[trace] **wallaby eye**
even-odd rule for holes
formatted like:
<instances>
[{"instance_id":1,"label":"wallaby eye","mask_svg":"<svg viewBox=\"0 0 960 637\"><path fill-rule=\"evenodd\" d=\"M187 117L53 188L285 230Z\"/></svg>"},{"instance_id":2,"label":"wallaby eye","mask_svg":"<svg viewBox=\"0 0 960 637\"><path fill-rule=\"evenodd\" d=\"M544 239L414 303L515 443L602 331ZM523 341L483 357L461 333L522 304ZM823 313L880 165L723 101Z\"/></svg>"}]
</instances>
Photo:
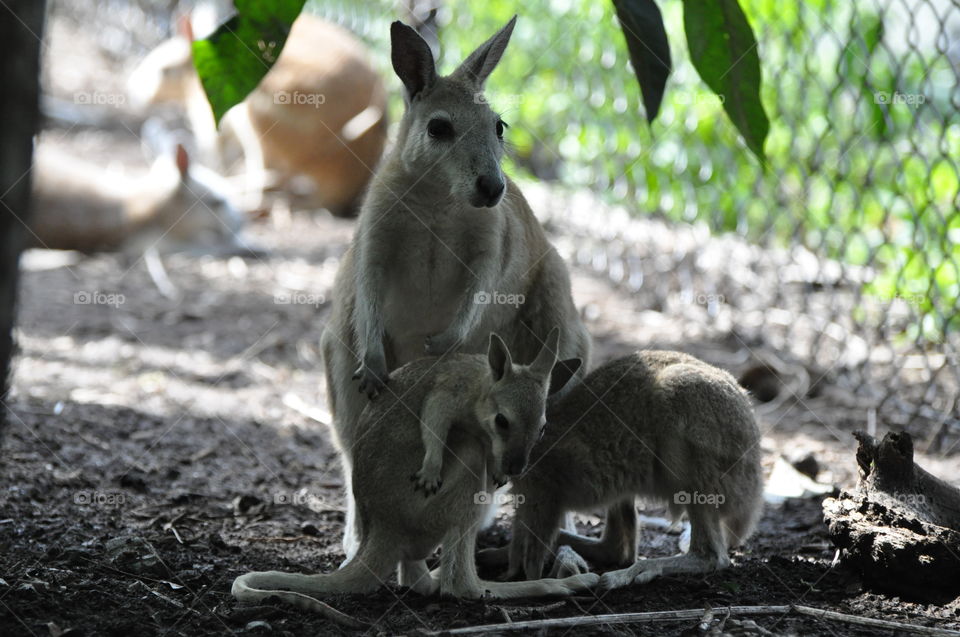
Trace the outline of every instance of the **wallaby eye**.
<instances>
[{"instance_id":1,"label":"wallaby eye","mask_svg":"<svg viewBox=\"0 0 960 637\"><path fill-rule=\"evenodd\" d=\"M507 430L509 427L509 423L506 417L502 414L498 413L495 418L495 423L498 429L503 430Z\"/></svg>"},{"instance_id":2,"label":"wallaby eye","mask_svg":"<svg viewBox=\"0 0 960 637\"><path fill-rule=\"evenodd\" d=\"M453 136L453 127L451 122L447 120L436 118L429 120L427 127L428 134L431 138L440 139L446 139Z\"/></svg>"},{"instance_id":3,"label":"wallaby eye","mask_svg":"<svg viewBox=\"0 0 960 637\"><path fill-rule=\"evenodd\" d=\"M510 127L506 123L499 119L496 123L496 133L497 137L502 139L504 132L505 128Z\"/></svg>"}]
</instances>

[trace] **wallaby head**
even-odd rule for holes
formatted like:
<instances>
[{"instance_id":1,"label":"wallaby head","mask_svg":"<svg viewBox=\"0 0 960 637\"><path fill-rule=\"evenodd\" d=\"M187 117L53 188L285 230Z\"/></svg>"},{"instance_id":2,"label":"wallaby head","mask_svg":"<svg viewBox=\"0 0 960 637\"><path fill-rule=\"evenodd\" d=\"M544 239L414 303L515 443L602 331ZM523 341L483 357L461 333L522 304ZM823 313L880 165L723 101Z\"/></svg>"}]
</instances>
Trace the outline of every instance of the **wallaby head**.
<instances>
[{"instance_id":1,"label":"wallaby head","mask_svg":"<svg viewBox=\"0 0 960 637\"><path fill-rule=\"evenodd\" d=\"M134 208L133 213L149 226L162 234L170 249L211 248L228 249L242 245L243 216L226 195L227 188L215 173L200 166L191 166L190 156L182 144L176 144L173 154L161 154L155 161L148 176L144 181L146 185L132 204Z\"/></svg>"},{"instance_id":2,"label":"wallaby head","mask_svg":"<svg viewBox=\"0 0 960 637\"><path fill-rule=\"evenodd\" d=\"M421 185L440 197L477 208L494 207L501 201L507 185L501 167L504 146L503 135L506 125L487 103L483 96L484 83L499 61L511 36L516 16L477 49L449 76L438 76L430 47L414 29L398 21L391 25L393 67L405 86L408 100L407 109L401 122L396 151L404 170L411 175L430 175Z\"/></svg>"},{"instance_id":3,"label":"wallaby head","mask_svg":"<svg viewBox=\"0 0 960 637\"><path fill-rule=\"evenodd\" d=\"M497 464L496 472L508 476L520 475L526 468L532 448L541 437L546 425L545 411L547 396L560 390L580 367L580 359L557 361L559 341L559 328L553 328L534 361L528 365L515 365L505 344L497 334L491 334L488 355L491 378L490 388L480 403L478 417L492 441L492 454Z\"/></svg>"}]
</instances>

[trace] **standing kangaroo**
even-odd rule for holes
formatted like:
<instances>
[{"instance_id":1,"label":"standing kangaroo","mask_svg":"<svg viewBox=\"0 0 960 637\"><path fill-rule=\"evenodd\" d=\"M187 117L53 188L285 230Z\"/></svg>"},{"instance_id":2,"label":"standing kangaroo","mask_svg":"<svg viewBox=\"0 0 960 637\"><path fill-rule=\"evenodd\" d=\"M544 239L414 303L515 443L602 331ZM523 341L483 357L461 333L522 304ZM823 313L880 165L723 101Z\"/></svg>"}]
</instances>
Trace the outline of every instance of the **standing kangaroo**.
<instances>
[{"instance_id":1,"label":"standing kangaroo","mask_svg":"<svg viewBox=\"0 0 960 637\"><path fill-rule=\"evenodd\" d=\"M544 439L534 448L528 471L513 480L513 489L525 499L517 508L509 552L508 578L522 572L528 578L538 578L555 543L569 546L588 560L608 562L607 547L600 541L558 530L562 518L568 511L584 511L637 496L665 501L674 515L686 511L692 527L689 554L636 561L629 567L604 573L599 584L608 589L649 581L658 575L707 572L729 566L728 549L742 543L753 531L762 510L762 471L760 463L760 434L746 393L728 373L680 352L643 351L600 366L549 408ZM636 537L622 533L621 538L636 560Z\"/></svg>"},{"instance_id":2,"label":"standing kangaroo","mask_svg":"<svg viewBox=\"0 0 960 637\"><path fill-rule=\"evenodd\" d=\"M272 571L249 573L236 578L231 591L238 600L258 602L272 596L343 621L341 614L313 596L326 594L370 592L382 586L396 567L400 584L422 593L474 598L485 596L501 598L571 594L594 586L600 578L590 572L565 578L506 583L481 581L477 575L474 554L476 534L487 512L481 496L495 489L488 470L493 466L503 466L508 473L521 473L543 426L547 394L559 390L568 381L577 364L555 365L558 332L554 332L529 366L515 365L503 340L491 334L487 355L452 354L443 358L421 358L398 369L390 379L395 391L375 398L363 412L359 423L364 433L354 444L353 481L360 535L360 551L346 566L330 574L306 575ZM443 486L431 498L424 498L408 480L401 478L415 472L423 453L421 418L444 420L449 430L442 459ZM429 571L425 560L442 544L438 579Z\"/></svg>"},{"instance_id":3,"label":"standing kangaroo","mask_svg":"<svg viewBox=\"0 0 960 637\"><path fill-rule=\"evenodd\" d=\"M411 28L397 21L391 27L393 67L407 90L408 106L399 126L397 144L374 177L362 209L353 242L343 258L335 283L333 312L322 337L329 402L348 477L363 404L385 389L389 371L426 354L440 355L448 351L482 353L489 333L500 333L520 364L531 362L554 325L560 327L559 358L589 359L590 340L571 298L569 275L561 258L551 245L518 187L501 172L505 124L482 97L483 84L500 60L513 29L515 18L468 57L450 76L438 76L428 44ZM344 548L349 559L357 548L349 486Z\"/></svg>"}]
</instances>

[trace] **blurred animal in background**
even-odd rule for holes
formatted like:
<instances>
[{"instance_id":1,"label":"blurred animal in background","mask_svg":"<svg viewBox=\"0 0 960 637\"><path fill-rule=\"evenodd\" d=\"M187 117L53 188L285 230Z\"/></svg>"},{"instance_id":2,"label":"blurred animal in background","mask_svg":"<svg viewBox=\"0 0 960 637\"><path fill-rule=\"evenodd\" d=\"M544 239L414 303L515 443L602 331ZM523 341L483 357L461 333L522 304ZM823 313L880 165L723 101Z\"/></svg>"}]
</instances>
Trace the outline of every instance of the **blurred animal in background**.
<instances>
[{"instance_id":1,"label":"blurred animal in background","mask_svg":"<svg viewBox=\"0 0 960 637\"><path fill-rule=\"evenodd\" d=\"M356 214L361 196L382 154L386 138L386 91L382 80L368 61L368 51L359 40L343 28L312 15L303 14L294 24L280 57L258 86L243 102L227 112L218 131L208 102L192 63L191 46L194 31L189 18L178 20L178 34L155 49L135 68L128 80L128 91L134 107L145 108L171 103L183 108L197 141L203 162L227 174L232 172L229 151L231 144L240 146L244 167L244 204L251 209L261 208L263 189L278 186L295 193L304 182L309 204L323 207L339 217ZM307 177L297 182L295 176Z\"/></svg>"},{"instance_id":2,"label":"blurred animal in background","mask_svg":"<svg viewBox=\"0 0 960 637\"><path fill-rule=\"evenodd\" d=\"M135 256L145 255L151 276L164 294L175 297L175 291L166 276L159 255L177 252L220 255L252 255L259 251L243 236L244 216L231 201L224 180L211 170L192 164L186 146L171 136L155 132L149 134L162 148L147 172L137 176L113 171L46 143L37 143L33 173L33 215L29 225L34 247L85 252L112 250Z\"/></svg>"}]
</instances>

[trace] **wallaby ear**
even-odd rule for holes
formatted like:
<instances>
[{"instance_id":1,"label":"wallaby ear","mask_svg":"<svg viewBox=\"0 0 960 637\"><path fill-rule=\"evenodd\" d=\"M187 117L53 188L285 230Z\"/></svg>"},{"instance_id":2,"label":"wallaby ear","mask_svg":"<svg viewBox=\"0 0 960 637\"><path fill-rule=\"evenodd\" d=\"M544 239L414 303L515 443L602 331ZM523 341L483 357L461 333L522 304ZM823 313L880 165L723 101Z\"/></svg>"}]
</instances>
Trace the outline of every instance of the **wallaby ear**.
<instances>
[{"instance_id":1,"label":"wallaby ear","mask_svg":"<svg viewBox=\"0 0 960 637\"><path fill-rule=\"evenodd\" d=\"M189 42L193 42L195 40L190 14L186 13L179 16L176 21L177 34L184 38Z\"/></svg>"},{"instance_id":2,"label":"wallaby ear","mask_svg":"<svg viewBox=\"0 0 960 637\"><path fill-rule=\"evenodd\" d=\"M507 347L503 340L496 333L491 333L488 349L488 360L492 375L495 382L500 380L510 371L512 364L511 356Z\"/></svg>"},{"instance_id":3,"label":"wallaby ear","mask_svg":"<svg viewBox=\"0 0 960 637\"><path fill-rule=\"evenodd\" d=\"M175 151L175 157L176 165L180 173L182 179L186 179L189 173L189 168L190 162L189 155L183 144L177 143Z\"/></svg>"},{"instance_id":4,"label":"wallaby ear","mask_svg":"<svg viewBox=\"0 0 960 637\"><path fill-rule=\"evenodd\" d=\"M433 85L437 78L435 63L430 48L424 39L411 27L399 21L391 23L391 52L393 68L405 86L410 100L425 89Z\"/></svg>"},{"instance_id":5,"label":"wallaby ear","mask_svg":"<svg viewBox=\"0 0 960 637\"><path fill-rule=\"evenodd\" d=\"M457 69L451 76L469 81L478 89L482 88L486 80L500 60L512 34L517 16L515 15L510 21L488 40L475 50Z\"/></svg>"},{"instance_id":6,"label":"wallaby ear","mask_svg":"<svg viewBox=\"0 0 960 637\"><path fill-rule=\"evenodd\" d=\"M551 373L548 395L555 394L564 388L570 380L579 370L582 365L582 360L579 358L572 358L556 362Z\"/></svg>"},{"instance_id":7,"label":"wallaby ear","mask_svg":"<svg viewBox=\"0 0 960 637\"><path fill-rule=\"evenodd\" d=\"M558 327L554 327L550 332L544 342L536 358L530 365L530 369L538 376L545 377L550 374L557 360L559 345L559 338L560 332Z\"/></svg>"}]
</instances>

